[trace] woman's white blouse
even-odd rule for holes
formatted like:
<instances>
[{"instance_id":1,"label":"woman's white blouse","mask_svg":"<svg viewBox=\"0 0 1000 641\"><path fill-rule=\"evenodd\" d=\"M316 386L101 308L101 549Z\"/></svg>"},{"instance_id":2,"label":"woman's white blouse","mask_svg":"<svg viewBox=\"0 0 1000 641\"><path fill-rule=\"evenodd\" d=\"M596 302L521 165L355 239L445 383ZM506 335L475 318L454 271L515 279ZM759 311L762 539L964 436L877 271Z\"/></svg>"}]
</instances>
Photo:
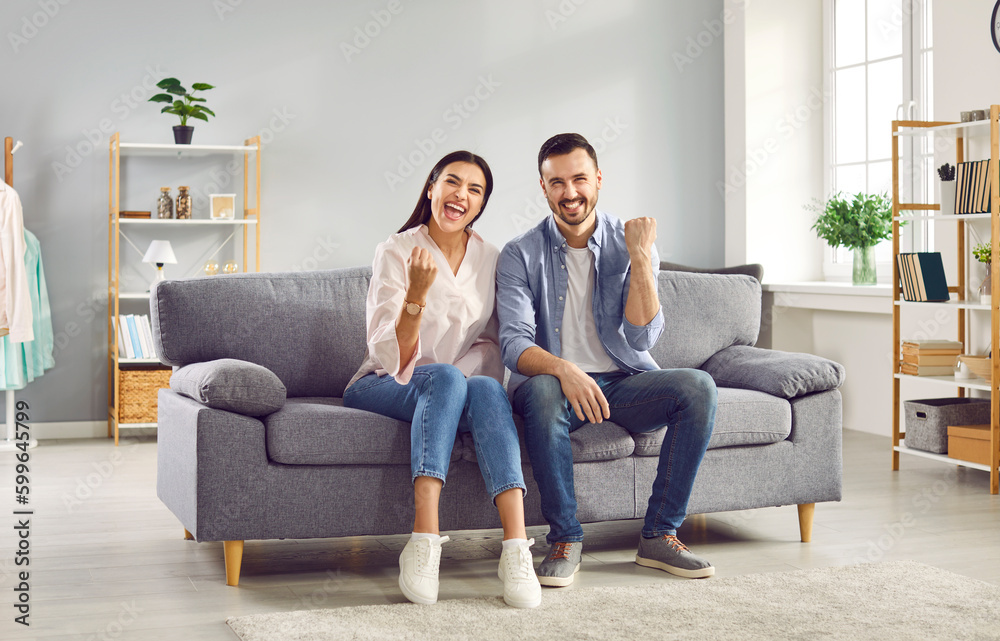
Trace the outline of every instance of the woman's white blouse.
<instances>
[{"instance_id":1,"label":"woman's white blouse","mask_svg":"<svg viewBox=\"0 0 1000 641\"><path fill-rule=\"evenodd\" d=\"M388 374L403 386L408 383L415 366L437 363L453 364L467 376L487 375L503 383L504 371L499 349L497 320L495 312L495 274L499 251L471 230L465 255L457 274L453 274L447 259L430 236L425 225L391 236L377 247L373 264L373 272L366 303L368 353L364 362L347 387L372 371L381 376ZM414 247L421 247L429 251L438 268L436 277L428 293L414 356L407 363L401 363L394 325L403 306L408 283L406 263Z\"/></svg>"}]
</instances>

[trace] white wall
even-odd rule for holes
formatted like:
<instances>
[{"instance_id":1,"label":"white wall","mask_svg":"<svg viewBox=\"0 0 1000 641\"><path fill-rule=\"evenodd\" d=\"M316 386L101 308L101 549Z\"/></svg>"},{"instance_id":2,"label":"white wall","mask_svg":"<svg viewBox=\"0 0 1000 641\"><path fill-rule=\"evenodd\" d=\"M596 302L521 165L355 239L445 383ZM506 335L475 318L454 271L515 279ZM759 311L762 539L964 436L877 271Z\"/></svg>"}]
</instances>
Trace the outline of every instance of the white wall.
<instances>
[{"instance_id":1,"label":"white wall","mask_svg":"<svg viewBox=\"0 0 1000 641\"><path fill-rule=\"evenodd\" d=\"M497 189L476 230L499 246L546 214L539 197L535 159L539 145L552 134L578 130L599 149L604 178L601 206L625 218L648 214L659 221L658 249L662 258L704 267L723 264L723 200L716 188L723 175L722 0L662 3L656 0L513 0L503 3L392 0L255 2L179 0L167 3L139 3L122 0L61 3L47 16L38 0L16 0L0 5L5 37L0 49L5 95L0 104L0 135L22 139L26 146L16 155L15 184L23 199L27 225L41 240L57 342L56 368L24 390L35 422L104 420L106 416L107 132L118 129L125 141L169 143L174 120L146 101L162 76L218 85L205 96L218 116L209 123L196 122L194 142L233 144L260 132L264 138L262 203L263 269L330 268L370 263L375 245L398 228L412 208L432 162L448 151L464 147L483 155L492 165ZM126 166L122 208L151 209L160 186L190 184L197 194L216 178L197 163ZM417 166L397 184L386 179L411 154ZM125 269L124 278L141 283L153 274L142 265ZM201 248L177 240L177 249L197 257Z\"/></svg>"}]
</instances>

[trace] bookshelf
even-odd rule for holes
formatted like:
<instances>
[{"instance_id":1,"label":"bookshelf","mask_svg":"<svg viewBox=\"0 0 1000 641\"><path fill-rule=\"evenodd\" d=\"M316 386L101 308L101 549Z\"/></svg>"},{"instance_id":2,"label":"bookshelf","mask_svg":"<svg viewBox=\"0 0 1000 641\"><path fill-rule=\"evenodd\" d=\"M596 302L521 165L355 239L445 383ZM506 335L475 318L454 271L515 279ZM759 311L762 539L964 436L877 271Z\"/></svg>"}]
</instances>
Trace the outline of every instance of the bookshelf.
<instances>
[{"instance_id":1,"label":"bookshelf","mask_svg":"<svg viewBox=\"0 0 1000 641\"><path fill-rule=\"evenodd\" d=\"M155 408L157 389L166 385L171 369L155 358L125 358L121 353L115 325L119 316L129 310L149 314L150 291L129 291L123 289L122 269L136 263L135 255L126 248L135 246L128 233L155 230L156 234L172 240L191 240L212 233L230 233L227 239L213 245L216 253L231 240L242 236L242 271L247 272L251 259L256 271L260 271L260 207L261 147L259 135L248 139L241 145L181 145L122 142L119 133L114 133L109 144L108 309L108 434L118 445L121 429L157 427ZM187 219L127 218L120 216L121 183L128 175L122 168L124 158L133 158L136 164L149 163L150 159L169 159L184 162L192 158L204 159L211 166L223 165L232 172L235 180L242 173L242 218L238 204L234 219L216 219L201 217ZM190 271L191 265L180 265L181 269Z\"/></svg>"},{"instance_id":2,"label":"bookshelf","mask_svg":"<svg viewBox=\"0 0 1000 641\"><path fill-rule=\"evenodd\" d=\"M969 313L977 310L990 312L990 345L1000 345L1000 268L1000 175L1000 105L991 105L989 120L964 123L921 121L892 121L893 271L892 281L893 303L892 454L892 470L899 471L901 454L987 471L990 475L989 489L991 494L1000 494L1000 390L1000 358L992 360L992 376L990 381L981 378L957 379L952 376L910 376L901 373L901 314L917 305L953 310L957 314L958 340L964 345L963 353L970 353ZM967 153L966 139L975 136L989 136L989 157L992 161L991 208L990 213L951 215L941 215L939 204L909 203L900 201L900 140L906 136L948 136L954 140L957 163L972 160ZM960 397L965 396L968 390L989 391L991 401L990 420L990 442L991 464L986 465L907 448L905 441L905 431L901 425L901 383L907 380L918 380L946 386ZM900 254L900 223L907 221L942 221L946 219L956 223L957 284L948 288L952 300L945 302L911 302L902 300L898 266L895 257ZM989 220L991 232L991 304L984 304L966 299L968 276L966 266L971 253L968 248L966 223L975 220Z\"/></svg>"}]
</instances>

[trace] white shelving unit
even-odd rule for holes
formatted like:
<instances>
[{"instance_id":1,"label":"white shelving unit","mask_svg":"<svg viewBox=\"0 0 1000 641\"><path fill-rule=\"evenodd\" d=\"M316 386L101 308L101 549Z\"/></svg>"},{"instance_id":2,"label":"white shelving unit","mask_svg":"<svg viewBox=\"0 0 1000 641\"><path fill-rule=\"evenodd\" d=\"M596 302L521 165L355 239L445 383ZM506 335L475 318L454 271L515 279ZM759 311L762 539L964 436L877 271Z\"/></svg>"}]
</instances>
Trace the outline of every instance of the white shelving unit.
<instances>
[{"instance_id":1,"label":"white shelving unit","mask_svg":"<svg viewBox=\"0 0 1000 641\"><path fill-rule=\"evenodd\" d=\"M108 434L118 444L120 429L157 427L155 422L120 421L123 400L122 373L138 370L168 372L170 368L162 365L157 358L120 358L115 321L121 312L121 304L124 300L134 306L145 300L148 309L150 292L121 291L122 241L133 244L124 230L157 229L158 233L187 235L216 228L230 228L234 233L219 244L216 251L242 231L243 243L243 272L247 271L251 255L255 270L260 272L260 190L261 152L259 136L247 140L241 145L176 145L121 142L119 132L111 137L109 152L109 174L108 353ZM229 159L243 156L243 217L231 219L194 218L190 219L121 218L119 204L122 157L155 158L211 158Z\"/></svg>"},{"instance_id":2,"label":"white shelving unit","mask_svg":"<svg viewBox=\"0 0 1000 641\"><path fill-rule=\"evenodd\" d=\"M900 470L900 453L990 472L990 494L1000 494L1000 358L993 359L991 382L981 378L957 379L953 376L914 376L902 374L900 353L901 345L900 325L901 313L916 306L941 308L954 310L958 317L958 340L964 344L964 353L971 353L966 314L971 310L990 311L990 345L1000 346L1000 227L1000 124L1000 106L992 105L989 120L959 123L912 121L893 121L892 171L893 189L893 256L900 254L900 224L907 221L953 221L957 226L957 285L948 287L953 299L946 302L915 302L902 300L897 264L893 259L893 426L892 470ZM992 172L991 213L942 215L938 204L903 203L900 199L899 141L902 137L932 135L936 134L954 137L957 163L966 161L965 138L989 135ZM987 465L908 448L905 443L905 433L900 424L900 385L903 380L916 380L947 386L961 397L969 390L989 391L991 400L991 464ZM966 221L989 220L991 224L992 266L992 304L984 304L965 300L967 282L966 263L968 255L966 244ZM919 212L904 215L900 212Z\"/></svg>"}]
</instances>

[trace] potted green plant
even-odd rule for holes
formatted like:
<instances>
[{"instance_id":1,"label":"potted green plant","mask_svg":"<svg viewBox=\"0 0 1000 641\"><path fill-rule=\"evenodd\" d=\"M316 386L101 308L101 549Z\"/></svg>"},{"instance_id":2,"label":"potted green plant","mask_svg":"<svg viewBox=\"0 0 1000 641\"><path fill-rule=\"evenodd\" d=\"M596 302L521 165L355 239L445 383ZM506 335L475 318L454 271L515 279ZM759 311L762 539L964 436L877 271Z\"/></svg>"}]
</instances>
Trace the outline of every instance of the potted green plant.
<instances>
[{"instance_id":1,"label":"potted green plant","mask_svg":"<svg viewBox=\"0 0 1000 641\"><path fill-rule=\"evenodd\" d=\"M852 281L854 285L876 285L876 273L874 249L879 242L892 237L892 202L887 194L866 194L862 192L852 196L838 192L825 202L806 207L819 213L817 219L812 227L820 238L833 247L841 246L854 250Z\"/></svg>"},{"instance_id":2,"label":"potted green plant","mask_svg":"<svg viewBox=\"0 0 1000 641\"><path fill-rule=\"evenodd\" d=\"M215 87L205 83L194 83L190 93L180 83L176 78L165 78L156 84L167 93L158 93L150 98L149 102L171 103L161 109L161 113L168 113L180 117L180 125L173 127L175 144L190 144L193 134L193 127L187 125L188 118L196 118L207 122L209 116L215 116L214 112L204 105L205 99L194 95L198 91L207 91Z\"/></svg>"},{"instance_id":3,"label":"potted green plant","mask_svg":"<svg viewBox=\"0 0 1000 641\"><path fill-rule=\"evenodd\" d=\"M973 248L972 252L977 261L986 266L986 274L979 288L979 295L980 303L985 304L990 304L992 291L991 286L991 242L985 242L977 245Z\"/></svg>"}]
</instances>

